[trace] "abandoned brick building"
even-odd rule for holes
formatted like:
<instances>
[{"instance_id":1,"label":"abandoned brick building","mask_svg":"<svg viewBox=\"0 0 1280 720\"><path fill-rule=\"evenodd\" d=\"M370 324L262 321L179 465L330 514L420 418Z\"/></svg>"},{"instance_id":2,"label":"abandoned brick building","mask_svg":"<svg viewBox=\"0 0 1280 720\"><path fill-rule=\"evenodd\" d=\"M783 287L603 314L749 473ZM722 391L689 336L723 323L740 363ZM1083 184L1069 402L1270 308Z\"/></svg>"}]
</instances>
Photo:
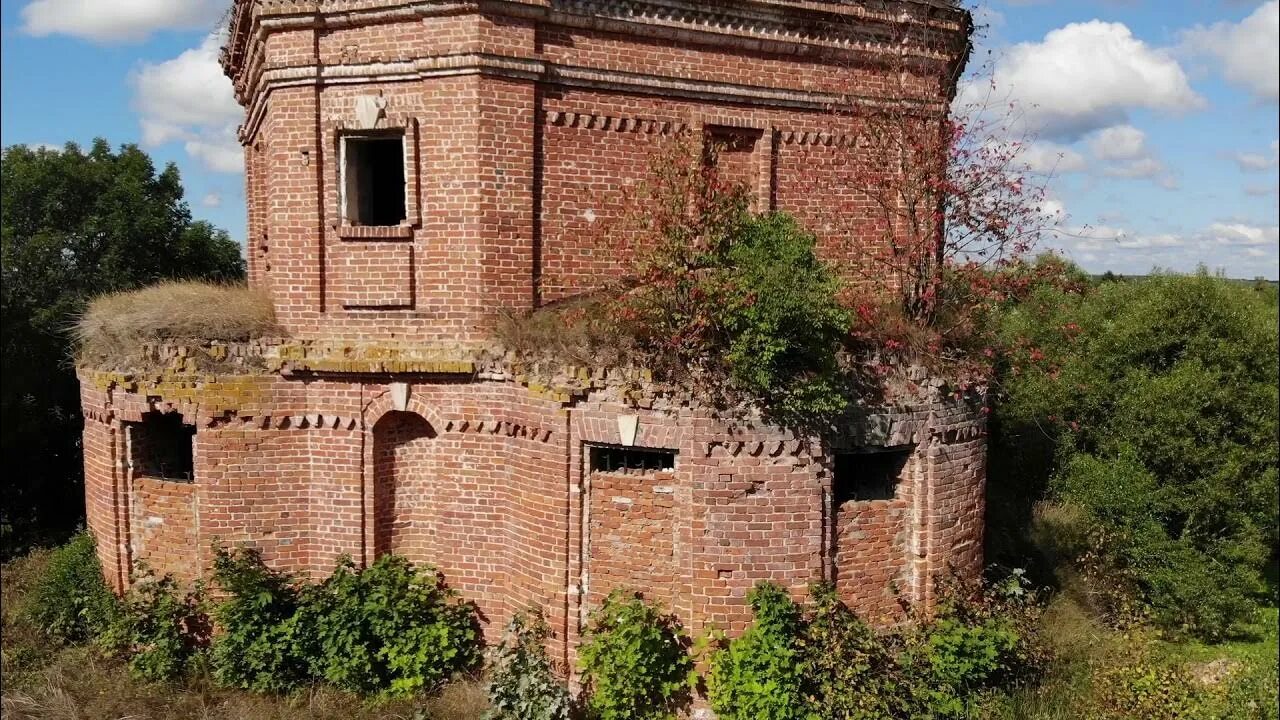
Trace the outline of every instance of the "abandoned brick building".
<instances>
[{"instance_id":1,"label":"abandoned brick building","mask_svg":"<svg viewBox=\"0 0 1280 720\"><path fill-rule=\"evenodd\" d=\"M813 192L836 154L857 151L857 130L835 106L897 101L895 88L913 87L922 106L945 109L955 84L936 80L965 63L969 15L945 0L730 0L236 0L222 62L247 113L240 129L247 177L249 283L269 293L285 337L244 343L176 342L146 348L162 371L82 366L87 515L110 581L122 588L136 562L192 579L208 571L213 541L254 544L274 566L320 576L344 553L364 563L388 551L439 567L450 584L478 604L490 632L531 603L546 608L563 659L571 658L584 618L613 587L636 588L676 612L691 630L741 628L750 617L743 596L759 579L773 578L800 594L811 580L829 578L853 606L874 620L894 616L902 601L929 604L934 576L951 565L972 573L980 567L986 445L980 404L922 383L890 404L871 408L828 437L807 437L765 424L721 421L687 397L645 392L644 374L582 368L552 384L477 352L496 309L534 307L582 292L623 270L627 257L591 244L592 228L621 212L609 193L644 179L653 147L677 134L723 144L722 169L750 186L757 208L786 210L814 226L831 206L857 219L858 195L852 188ZM832 241L817 227L820 251L837 264L857 263L858 243ZM926 33L942 43L910 43Z\"/></svg>"}]
</instances>

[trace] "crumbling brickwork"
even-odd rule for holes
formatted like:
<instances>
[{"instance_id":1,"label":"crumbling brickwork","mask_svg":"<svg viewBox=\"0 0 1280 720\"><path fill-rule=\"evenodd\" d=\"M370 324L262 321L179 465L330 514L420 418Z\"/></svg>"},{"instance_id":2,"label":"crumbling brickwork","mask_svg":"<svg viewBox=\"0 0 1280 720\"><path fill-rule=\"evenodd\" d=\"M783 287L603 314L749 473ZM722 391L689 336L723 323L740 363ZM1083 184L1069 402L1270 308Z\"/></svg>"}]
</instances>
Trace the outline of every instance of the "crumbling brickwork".
<instances>
[{"instance_id":1,"label":"crumbling brickwork","mask_svg":"<svg viewBox=\"0 0 1280 720\"><path fill-rule=\"evenodd\" d=\"M514 611L535 604L547 610L557 654L569 667L586 617L613 588L638 589L678 614L695 634L712 626L735 632L750 620L744 596L758 580L773 579L802 597L812 580L830 579L859 611L876 620L893 620L904 603L930 603L934 576L953 564L969 574L980 568L985 441L980 397L960 397L906 367L910 389L855 416L831 436L810 436L748 418L720 419L695 398L618 368L568 369L551 385L482 350L491 317L502 308L527 309L597 287L626 269L632 248L621 228L628 195L647 177L653 154L678 137L718 148L722 173L749 186L756 208L792 211L819 234L822 253L850 277L883 235L858 219L862 197L841 182L840 156L857 155L859 129L836 105L908 102L923 112L943 112L954 88L935 81L962 65L969 17L944 0L881 3L748 0L726 3L523 0L446 4L403 0L239 0L233 7L224 64L247 111L240 135L245 147L250 283L269 292L288 339L229 346L199 343L149 348L139 369L82 368L87 516L109 579L122 588L137 562L190 579L207 576L213 543L252 543L273 566L320 577L344 554L366 564L385 551L433 565L481 610L488 632L497 632ZM191 477L180 482L134 471L127 428L157 414L180 417L193 433ZM910 446L911 459L887 498L838 500L837 453ZM360 214L388 199L367 180L385 171L361 142L395 143L404 153L393 223L365 222ZM592 448L664 450L671 465L638 470L592 469ZM906 54L920 74L891 69Z\"/></svg>"}]
</instances>

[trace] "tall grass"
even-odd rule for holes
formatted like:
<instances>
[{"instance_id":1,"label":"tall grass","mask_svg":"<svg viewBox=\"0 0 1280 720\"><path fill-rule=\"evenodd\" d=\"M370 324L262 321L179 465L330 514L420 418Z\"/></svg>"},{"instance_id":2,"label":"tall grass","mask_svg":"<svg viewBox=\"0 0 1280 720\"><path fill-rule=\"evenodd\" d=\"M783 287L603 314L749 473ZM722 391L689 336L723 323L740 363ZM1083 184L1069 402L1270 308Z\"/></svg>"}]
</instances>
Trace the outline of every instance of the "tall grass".
<instances>
[{"instance_id":1,"label":"tall grass","mask_svg":"<svg viewBox=\"0 0 1280 720\"><path fill-rule=\"evenodd\" d=\"M94 299L73 328L83 359L125 357L141 344L169 339L189 339L241 341L280 333L270 299L264 292L239 285L225 285L185 281L162 283L138 290L104 295Z\"/></svg>"}]
</instances>

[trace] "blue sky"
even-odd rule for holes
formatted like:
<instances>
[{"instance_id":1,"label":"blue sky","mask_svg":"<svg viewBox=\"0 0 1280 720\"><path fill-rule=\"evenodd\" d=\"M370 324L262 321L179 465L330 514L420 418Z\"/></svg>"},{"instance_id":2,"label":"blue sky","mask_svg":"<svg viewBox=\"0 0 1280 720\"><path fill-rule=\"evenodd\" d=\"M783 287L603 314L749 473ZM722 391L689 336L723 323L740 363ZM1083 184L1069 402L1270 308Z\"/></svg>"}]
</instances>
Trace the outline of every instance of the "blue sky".
<instances>
[{"instance_id":1,"label":"blue sky","mask_svg":"<svg viewBox=\"0 0 1280 720\"><path fill-rule=\"evenodd\" d=\"M1277 277L1277 230L1280 220L1277 185L1277 104L1280 94L1280 0L990 0L975 10L986 28L970 69L979 84L994 78L998 90L1023 108L1019 136L1034 139L1024 159L1037 173L1051 170L1051 207L1062 209L1056 235L1047 242L1090 270L1140 273L1158 267L1190 271L1201 263L1235 277ZM0 144L86 144L96 135L118 143L138 142L160 162L176 162L182 171L193 213L243 238L245 223L243 181L234 136L240 113L216 65L217 41L209 37L226 10L228 0L4 0L0 8Z\"/></svg>"}]
</instances>

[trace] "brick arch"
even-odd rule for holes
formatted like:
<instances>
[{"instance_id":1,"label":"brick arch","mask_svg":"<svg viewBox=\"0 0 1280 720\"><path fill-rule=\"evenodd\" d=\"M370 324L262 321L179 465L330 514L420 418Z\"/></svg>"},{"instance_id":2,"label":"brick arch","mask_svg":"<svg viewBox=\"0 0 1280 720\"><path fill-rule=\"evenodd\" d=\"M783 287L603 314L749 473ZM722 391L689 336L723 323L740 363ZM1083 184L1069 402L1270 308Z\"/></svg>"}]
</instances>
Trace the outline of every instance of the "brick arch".
<instances>
[{"instance_id":1,"label":"brick arch","mask_svg":"<svg viewBox=\"0 0 1280 720\"><path fill-rule=\"evenodd\" d=\"M388 413L395 411L393 398L389 390L375 397L366 404L361 414L362 427L366 432L370 432L380 419ZM411 393L406 405L405 411L419 415L431 425L439 433L443 433L449 425L446 419L432 407L415 395Z\"/></svg>"},{"instance_id":2,"label":"brick arch","mask_svg":"<svg viewBox=\"0 0 1280 720\"><path fill-rule=\"evenodd\" d=\"M439 430L419 412L393 410L383 414L369 430L369 440L372 486L371 524L373 532L372 552L375 557L392 552L405 556L416 556L430 551L426 528L432 527L435 479L437 468Z\"/></svg>"}]
</instances>

